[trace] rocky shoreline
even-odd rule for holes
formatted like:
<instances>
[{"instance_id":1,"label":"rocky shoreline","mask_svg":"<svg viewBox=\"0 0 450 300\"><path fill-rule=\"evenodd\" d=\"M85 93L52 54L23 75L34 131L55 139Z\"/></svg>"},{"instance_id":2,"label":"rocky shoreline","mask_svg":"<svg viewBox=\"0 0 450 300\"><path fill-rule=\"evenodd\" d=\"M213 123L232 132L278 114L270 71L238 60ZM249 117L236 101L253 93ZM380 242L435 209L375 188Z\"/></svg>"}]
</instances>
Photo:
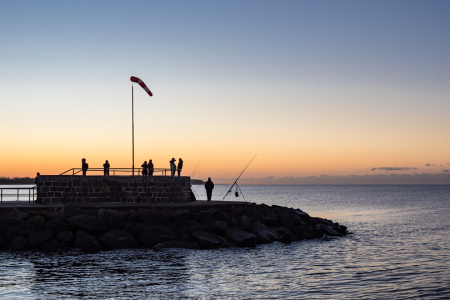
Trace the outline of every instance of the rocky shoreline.
<instances>
[{"instance_id":1,"label":"rocky shoreline","mask_svg":"<svg viewBox=\"0 0 450 300\"><path fill-rule=\"evenodd\" d=\"M156 250L171 248L206 249L234 247L254 247L258 244L269 243L277 241L287 244L296 241L327 236L343 236L349 233L346 227L330 220L310 216L301 210L277 206L249 203L248 205L234 206L227 208L208 208L199 211L177 210L166 212L142 208L123 211L101 208L94 212L72 207L64 207L57 213L49 213L27 212L16 208L7 216L0 216L0 249L17 251L26 250L60 251L75 248L88 252L116 249L133 248L148 248Z\"/></svg>"}]
</instances>

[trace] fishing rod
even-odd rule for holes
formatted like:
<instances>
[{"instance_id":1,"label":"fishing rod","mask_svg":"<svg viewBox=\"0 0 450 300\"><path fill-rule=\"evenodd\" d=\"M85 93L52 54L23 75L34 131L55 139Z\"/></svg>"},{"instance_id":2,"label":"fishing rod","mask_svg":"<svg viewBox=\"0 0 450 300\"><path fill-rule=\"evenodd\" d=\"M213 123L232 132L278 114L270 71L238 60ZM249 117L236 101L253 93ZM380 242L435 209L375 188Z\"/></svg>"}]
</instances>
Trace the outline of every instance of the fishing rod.
<instances>
[{"instance_id":1,"label":"fishing rod","mask_svg":"<svg viewBox=\"0 0 450 300\"><path fill-rule=\"evenodd\" d=\"M239 197L239 194L237 190L239 190L239 191L242 196L245 202L246 200L244 194L243 195L241 188L240 190L240 186L236 183L236 189L235 196L238 197Z\"/></svg>"},{"instance_id":2,"label":"fishing rod","mask_svg":"<svg viewBox=\"0 0 450 300\"><path fill-rule=\"evenodd\" d=\"M192 172L190 177L192 178L195 174L201 162L200 160L196 165L193 171L194 172Z\"/></svg>"},{"instance_id":3,"label":"fishing rod","mask_svg":"<svg viewBox=\"0 0 450 300\"><path fill-rule=\"evenodd\" d=\"M239 192L240 190L242 195L243 195L242 192L239 187L237 184L237 182L242 175L251 163L255 158L258 155L256 154L250 161L241 173L237 178L225 195L222 200L224 200L227 195L232 191L233 186L236 185L238 189L239 188ZM235 195L238 196L238 192L236 191Z\"/></svg>"},{"instance_id":4,"label":"fishing rod","mask_svg":"<svg viewBox=\"0 0 450 300\"><path fill-rule=\"evenodd\" d=\"M199 161L196 165L190 177L192 178L195 174L196 173L201 161ZM193 188L192 189L192 184L191 186L191 190L194 194L197 200L198 199L199 199L198 195L197 194Z\"/></svg>"}]
</instances>

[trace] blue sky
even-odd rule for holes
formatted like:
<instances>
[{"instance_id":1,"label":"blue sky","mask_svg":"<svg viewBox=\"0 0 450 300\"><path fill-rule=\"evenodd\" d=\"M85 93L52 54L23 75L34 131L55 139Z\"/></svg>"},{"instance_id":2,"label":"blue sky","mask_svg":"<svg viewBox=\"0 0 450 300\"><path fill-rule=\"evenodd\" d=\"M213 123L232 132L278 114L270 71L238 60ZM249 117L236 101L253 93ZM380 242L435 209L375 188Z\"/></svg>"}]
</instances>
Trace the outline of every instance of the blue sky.
<instances>
[{"instance_id":1,"label":"blue sky","mask_svg":"<svg viewBox=\"0 0 450 300\"><path fill-rule=\"evenodd\" d=\"M248 175L262 182L266 178L299 178L324 175L339 176L441 174L450 168L450 120L450 53L450 3L446 1L115 1L0 1L0 133L5 143L1 149L0 176L32 176L38 171L51 174L78 166L82 156L100 167L106 158L118 167L131 165L130 76L136 76L145 81L155 95L151 99L142 91L135 89L136 155L139 162L153 157L159 167L166 167L171 157L184 157L187 173L201 160L200 177L213 176L230 181L254 154L259 153Z\"/></svg>"}]
</instances>

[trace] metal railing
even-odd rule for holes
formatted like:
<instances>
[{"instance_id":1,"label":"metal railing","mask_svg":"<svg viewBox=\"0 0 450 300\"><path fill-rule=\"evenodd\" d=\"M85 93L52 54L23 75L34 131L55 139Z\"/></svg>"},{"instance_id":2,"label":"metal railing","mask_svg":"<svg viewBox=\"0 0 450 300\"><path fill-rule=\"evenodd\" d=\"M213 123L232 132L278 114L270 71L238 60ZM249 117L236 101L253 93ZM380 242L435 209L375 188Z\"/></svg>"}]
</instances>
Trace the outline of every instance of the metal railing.
<instances>
[{"instance_id":1,"label":"metal railing","mask_svg":"<svg viewBox=\"0 0 450 300\"><path fill-rule=\"evenodd\" d=\"M30 203L35 201L37 195L36 186L31 186L33 187L0 187L0 203L3 203L3 200L15 201L14 200L14 198L18 201L22 199L26 199L28 195L28 202ZM11 190L15 190L15 192L11 193L7 192ZM22 192L21 194L21 191L28 191L24 193ZM13 200L9 200L12 198Z\"/></svg>"},{"instance_id":2,"label":"metal railing","mask_svg":"<svg viewBox=\"0 0 450 300\"><path fill-rule=\"evenodd\" d=\"M133 168L109 168L109 176L133 176ZM154 168L153 176L171 176L171 169L159 168ZM60 174L61 175L82 175L82 168L72 168ZM86 175L94 173L98 173L104 176L104 168L88 168L86 171ZM134 176L142 176L142 168L134 168ZM175 176L179 175L175 171Z\"/></svg>"}]
</instances>

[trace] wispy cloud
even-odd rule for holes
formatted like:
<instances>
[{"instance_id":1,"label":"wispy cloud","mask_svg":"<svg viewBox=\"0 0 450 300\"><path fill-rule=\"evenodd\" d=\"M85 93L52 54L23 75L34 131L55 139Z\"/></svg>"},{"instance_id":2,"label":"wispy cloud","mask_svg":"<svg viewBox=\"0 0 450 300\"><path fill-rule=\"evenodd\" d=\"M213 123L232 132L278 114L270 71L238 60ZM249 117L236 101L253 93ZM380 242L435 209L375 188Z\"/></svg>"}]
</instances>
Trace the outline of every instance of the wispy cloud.
<instances>
[{"instance_id":1,"label":"wispy cloud","mask_svg":"<svg viewBox=\"0 0 450 300\"><path fill-rule=\"evenodd\" d=\"M445 173L450 172L450 170L448 169L442 171Z\"/></svg>"},{"instance_id":2,"label":"wispy cloud","mask_svg":"<svg viewBox=\"0 0 450 300\"><path fill-rule=\"evenodd\" d=\"M390 171L400 171L413 170L417 170L417 168L409 167L381 167L377 168L372 168L371 171L379 170Z\"/></svg>"},{"instance_id":3,"label":"wispy cloud","mask_svg":"<svg viewBox=\"0 0 450 300\"><path fill-rule=\"evenodd\" d=\"M435 166L437 165L435 164L431 164L429 163L425 165L426 167Z\"/></svg>"}]
</instances>

